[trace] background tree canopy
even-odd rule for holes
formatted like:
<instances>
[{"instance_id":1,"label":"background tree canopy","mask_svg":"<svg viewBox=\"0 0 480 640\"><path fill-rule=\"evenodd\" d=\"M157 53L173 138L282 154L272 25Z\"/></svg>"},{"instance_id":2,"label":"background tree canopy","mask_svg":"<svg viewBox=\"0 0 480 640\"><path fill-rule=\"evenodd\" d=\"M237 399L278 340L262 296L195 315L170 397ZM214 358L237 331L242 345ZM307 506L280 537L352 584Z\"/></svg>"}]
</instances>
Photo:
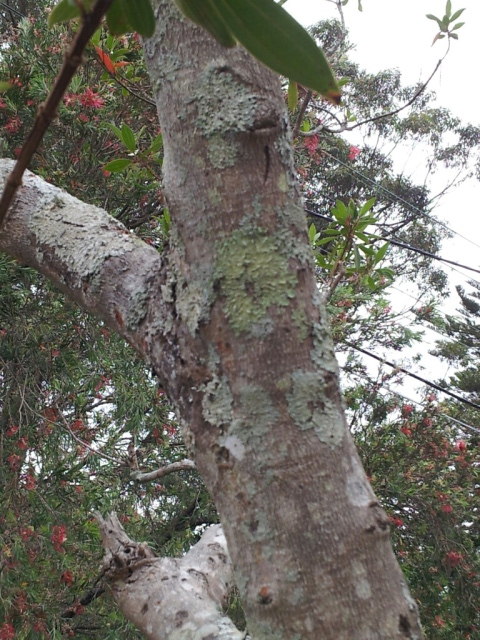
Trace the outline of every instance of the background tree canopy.
<instances>
[{"instance_id":1,"label":"background tree canopy","mask_svg":"<svg viewBox=\"0 0 480 640\"><path fill-rule=\"evenodd\" d=\"M478 176L479 128L462 123L446 110L433 105L434 96L418 86L403 86L399 71L389 70L373 75L357 66L345 26L335 20L316 24L311 33L321 43L343 85L343 104L337 108L300 86L291 113L298 173L304 194L311 240L316 252L319 285L327 298L331 325L344 372L344 388L350 425L372 485L391 518L395 550L419 604L427 638L474 639L480 628L478 497L478 409L427 389L419 405L403 400L391 388L403 374L386 366L371 368L358 348L382 355L387 349L407 358L411 345L420 351L424 326L443 334L434 353L452 363L457 371L449 381L438 381L480 405L475 358L478 354L478 282L472 294L459 290L464 315L442 318L436 308L447 292L447 276L431 254L437 255L449 231L437 221L428 183L417 183L397 168L392 148L423 145L427 170L443 167ZM174 414L155 378L124 341L59 294L39 274L3 256L0 260L0 485L0 639L62 637L140 638L112 605L98 568L102 550L92 510L117 511L132 538L146 540L161 555L177 555L191 547L207 524L218 522L214 506L196 471L184 470L150 482L136 482L132 472L153 470L188 457ZM162 137L138 38L130 35L114 36L102 31L91 41L84 64L64 97L58 119L49 130L32 164L33 171L85 201L103 207L151 245L160 249L168 242L170 223L162 191ZM48 2L2 2L0 77L10 79L14 87L0 98L1 156L15 158L55 77L73 30L68 24L47 29ZM395 288L412 282L418 289L414 321L392 313ZM242 626L242 613L236 595L232 593L230 614ZM410 107L395 113L416 95Z\"/></svg>"}]
</instances>

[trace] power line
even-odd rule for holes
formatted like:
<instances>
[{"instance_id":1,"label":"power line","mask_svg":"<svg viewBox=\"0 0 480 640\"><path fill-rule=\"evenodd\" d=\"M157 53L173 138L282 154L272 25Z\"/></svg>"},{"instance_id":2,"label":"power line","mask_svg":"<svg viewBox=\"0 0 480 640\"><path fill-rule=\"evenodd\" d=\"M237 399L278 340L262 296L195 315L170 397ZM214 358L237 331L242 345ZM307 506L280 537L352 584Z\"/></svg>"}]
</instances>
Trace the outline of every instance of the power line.
<instances>
[{"instance_id":1,"label":"power line","mask_svg":"<svg viewBox=\"0 0 480 640\"><path fill-rule=\"evenodd\" d=\"M448 231L468 242L474 246L480 249L480 245L477 244L470 239L457 232L452 229L445 223L424 212L420 209L403 198L394 193L382 185L378 184L373 180L358 170L345 163L341 160L326 150L322 149L321 152L334 160L348 171L351 175L355 174L361 178L365 183L374 186L377 191L380 190L389 196L395 201L401 203L412 211L442 227Z\"/></svg>"},{"instance_id":2,"label":"power line","mask_svg":"<svg viewBox=\"0 0 480 640\"><path fill-rule=\"evenodd\" d=\"M437 417L446 421L450 421L454 422L463 427L467 429L475 432L480 433L480 428L475 427L464 422L454 417L443 414L437 414L436 418ZM392 394L400 398L416 405L422 408L424 408L422 404L416 400L410 398L402 394L383 383L382 382L382 387ZM355 373L354 376L358 378L362 377L363 378L368 381L369 380L366 376L359 373Z\"/></svg>"},{"instance_id":3,"label":"power line","mask_svg":"<svg viewBox=\"0 0 480 640\"><path fill-rule=\"evenodd\" d=\"M432 259L446 263L450 265L454 265L461 268L480 274L480 270L442 257L417 247L414 247L398 240L396 240L387 236L380 236L367 232L363 232L368 236L374 239L389 241L391 244L410 251L423 255ZM309 209L304 209L309 215L323 219L329 222L336 222L334 218L319 213Z\"/></svg>"},{"instance_id":4,"label":"power line","mask_svg":"<svg viewBox=\"0 0 480 640\"><path fill-rule=\"evenodd\" d=\"M407 370L402 367L354 344L348 341L344 341L344 344L355 350L376 360L410 377L455 399L476 409L480 410L480 406L472 401L444 388L437 384Z\"/></svg>"}]
</instances>

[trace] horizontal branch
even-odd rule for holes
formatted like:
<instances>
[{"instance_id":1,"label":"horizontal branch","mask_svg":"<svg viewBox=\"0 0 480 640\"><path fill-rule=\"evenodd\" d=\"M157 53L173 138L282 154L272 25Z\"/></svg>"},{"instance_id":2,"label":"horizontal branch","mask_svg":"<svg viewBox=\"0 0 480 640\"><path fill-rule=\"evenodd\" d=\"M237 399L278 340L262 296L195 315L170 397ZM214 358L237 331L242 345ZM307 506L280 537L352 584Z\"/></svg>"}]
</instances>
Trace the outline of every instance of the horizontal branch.
<instances>
[{"instance_id":1,"label":"horizontal branch","mask_svg":"<svg viewBox=\"0 0 480 640\"><path fill-rule=\"evenodd\" d=\"M186 459L172 463L165 467L159 468L153 471L144 473L137 471L132 472L131 477L138 482L149 482L166 476L174 472L189 470L193 470L196 468L195 464L192 460Z\"/></svg>"},{"instance_id":2,"label":"horizontal branch","mask_svg":"<svg viewBox=\"0 0 480 640\"><path fill-rule=\"evenodd\" d=\"M123 225L102 209L85 203L27 171L0 235L0 249L20 262L36 269L53 281L57 287L82 307L104 321L106 325L127 339L141 355L145 356L144 326L147 313L152 307L157 315L161 313L159 277L163 268L161 254L128 231ZM0 185L4 183L14 161L2 159L0 163Z\"/></svg>"}]
</instances>

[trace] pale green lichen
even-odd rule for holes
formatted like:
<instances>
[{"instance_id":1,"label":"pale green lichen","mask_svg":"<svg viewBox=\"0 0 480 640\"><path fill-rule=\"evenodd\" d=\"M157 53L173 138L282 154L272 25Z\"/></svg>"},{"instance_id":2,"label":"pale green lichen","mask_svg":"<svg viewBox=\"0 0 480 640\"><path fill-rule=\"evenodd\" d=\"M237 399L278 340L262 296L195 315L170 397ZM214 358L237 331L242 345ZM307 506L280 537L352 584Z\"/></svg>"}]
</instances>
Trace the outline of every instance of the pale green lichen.
<instances>
[{"instance_id":1,"label":"pale green lichen","mask_svg":"<svg viewBox=\"0 0 480 640\"><path fill-rule=\"evenodd\" d=\"M192 100L197 103L197 116L195 120L195 126L206 138L218 134L222 136L230 132L250 131L254 126L257 109L257 97L249 91L242 81L228 70L226 62L221 60L215 60L200 74L197 87L192 96Z\"/></svg>"},{"instance_id":2,"label":"pale green lichen","mask_svg":"<svg viewBox=\"0 0 480 640\"><path fill-rule=\"evenodd\" d=\"M306 340L309 325L305 310L302 308L297 308L293 310L291 315L293 324L297 328L298 332L298 337L300 341Z\"/></svg>"},{"instance_id":3,"label":"pale green lichen","mask_svg":"<svg viewBox=\"0 0 480 640\"><path fill-rule=\"evenodd\" d=\"M179 278L177 282L177 288L176 309L181 319L189 329L190 333L194 335L201 321L207 318L211 307L213 295L211 271L211 266L209 264L198 268L195 278L190 280L187 285L183 278Z\"/></svg>"},{"instance_id":4,"label":"pale green lichen","mask_svg":"<svg viewBox=\"0 0 480 640\"><path fill-rule=\"evenodd\" d=\"M267 391L259 386L247 384L240 388L239 401L240 411L249 418L251 424L245 424L244 429L240 430L239 434L246 442L251 436L261 438L270 432L272 426L278 419L278 414L270 397Z\"/></svg>"},{"instance_id":5,"label":"pale green lichen","mask_svg":"<svg viewBox=\"0 0 480 640\"><path fill-rule=\"evenodd\" d=\"M204 419L211 424L218 427L230 424L232 420L232 413L233 397L227 380L224 376L220 380L216 375L214 378L206 384L202 385L199 390L204 394L202 400L202 414Z\"/></svg>"},{"instance_id":6,"label":"pale green lichen","mask_svg":"<svg viewBox=\"0 0 480 640\"><path fill-rule=\"evenodd\" d=\"M344 435L343 421L337 407L328 396L324 380L316 373L309 371L297 370L292 375L292 391L286 394L289 413L292 419L302 430L313 429L320 441L331 446L341 445Z\"/></svg>"},{"instance_id":7,"label":"pale green lichen","mask_svg":"<svg viewBox=\"0 0 480 640\"><path fill-rule=\"evenodd\" d=\"M271 331L272 324L267 321L269 307L286 307L295 295L296 276L288 268L287 260L279 250L274 239L268 236L263 229L254 227L235 231L228 238L217 245L215 273L215 279L219 280L221 285L221 293L225 298L225 312L231 326L237 335L244 332L260 334Z\"/></svg>"},{"instance_id":8,"label":"pale green lichen","mask_svg":"<svg viewBox=\"0 0 480 640\"><path fill-rule=\"evenodd\" d=\"M234 166L238 158L238 146L232 138L228 139L219 135L215 135L208 139L207 148L207 154L211 165L217 169L222 169Z\"/></svg>"}]
</instances>

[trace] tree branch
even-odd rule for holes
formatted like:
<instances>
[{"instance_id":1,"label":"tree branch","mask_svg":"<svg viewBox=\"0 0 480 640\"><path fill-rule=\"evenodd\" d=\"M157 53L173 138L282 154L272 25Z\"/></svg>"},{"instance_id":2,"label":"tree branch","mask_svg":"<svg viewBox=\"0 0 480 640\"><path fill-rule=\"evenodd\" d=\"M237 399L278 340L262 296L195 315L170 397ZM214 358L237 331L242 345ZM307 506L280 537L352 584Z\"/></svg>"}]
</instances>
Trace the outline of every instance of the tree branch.
<instances>
[{"instance_id":1,"label":"tree branch","mask_svg":"<svg viewBox=\"0 0 480 640\"><path fill-rule=\"evenodd\" d=\"M19 261L36 269L51 279L60 289L87 311L93 313L130 342L141 355L145 358L145 319L151 304L159 325L169 321L167 317L160 318L164 288L158 283L167 261L153 248L128 231L123 225L101 209L84 203L27 171L13 207L0 236L0 249ZM12 160L0 160L0 185L14 164Z\"/></svg>"},{"instance_id":2,"label":"tree branch","mask_svg":"<svg viewBox=\"0 0 480 640\"><path fill-rule=\"evenodd\" d=\"M211 640L243 640L246 635L234 626L230 619L223 614L222 608L233 585L233 571L222 527L216 524L206 529L199 542L180 558L157 558L146 543L136 543L128 537L115 514L110 514L105 521L97 511L95 516L99 524L105 551L103 563L115 599L124 613L139 630L150 640L161 640L175 636L184 640L193 640L207 637Z\"/></svg>"},{"instance_id":3,"label":"tree branch","mask_svg":"<svg viewBox=\"0 0 480 640\"><path fill-rule=\"evenodd\" d=\"M58 106L72 78L81 64L83 52L113 0L97 0L90 12L82 17L82 25L73 42L70 49L65 55L63 64L52 89L45 102L39 106L33 127L22 147L17 161L11 173L8 177L0 201L0 230L3 224L11 202L22 180L23 175L28 166L46 131L56 116Z\"/></svg>"},{"instance_id":4,"label":"tree branch","mask_svg":"<svg viewBox=\"0 0 480 640\"><path fill-rule=\"evenodd\" d=\"M150 482L174 472L186 470L192 470L196 469L195 463L192 460L186 459L172 463L165 467L160 468L153 471L144 473L137 471L132 471L131 477L138 482Z\"/></svg>"}]
</instances>

